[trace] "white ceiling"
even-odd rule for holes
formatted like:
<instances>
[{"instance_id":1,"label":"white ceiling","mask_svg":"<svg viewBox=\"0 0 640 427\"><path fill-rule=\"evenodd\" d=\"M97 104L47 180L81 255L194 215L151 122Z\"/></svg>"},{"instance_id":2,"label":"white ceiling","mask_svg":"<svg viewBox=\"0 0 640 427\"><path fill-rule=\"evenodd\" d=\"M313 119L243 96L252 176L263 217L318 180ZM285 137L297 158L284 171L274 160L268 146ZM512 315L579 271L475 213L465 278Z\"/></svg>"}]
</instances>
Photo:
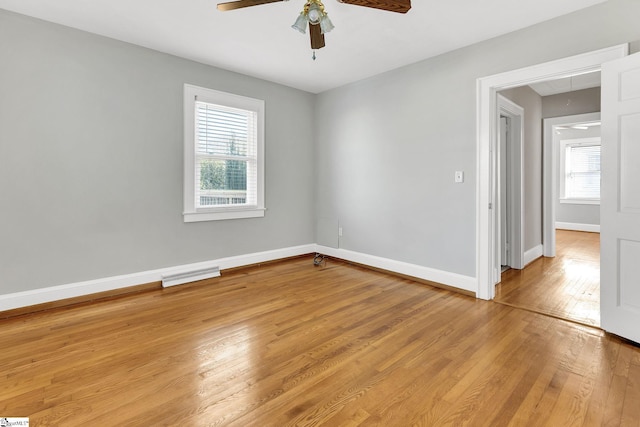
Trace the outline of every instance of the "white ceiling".
<instances>
[{"instance_id":1,"label":"white ceiling","mask_svg":"<svg viewBox=\"0 0 640 427\"><path fill-rule=\"evenodd\" d=\"M565 78L542 82L530 85L531 88L541 96L545 96L591 88L597 87L601 87L601 75L600 70L596 72L586 73Z\"/></svg>"},{"instance_id":2,"label":"white ceiling","mask_svg":"<svg viewBox=\"0 0 640 427\"><path fill-rule=\"evenodd\" d=\"M325 7L335 26L334 30L326 35L326 47L317 51L317 60L313 61L308 37L290 28L306 1L293 0L219 13L215 0L0 0L0 8L58 23L248 75L317 93L522 28L599 3L606 0L448 0L444 1L412 0L413 8L405 15L345 4L332 0L325 0Z\"/></svg>"}]
</instances>

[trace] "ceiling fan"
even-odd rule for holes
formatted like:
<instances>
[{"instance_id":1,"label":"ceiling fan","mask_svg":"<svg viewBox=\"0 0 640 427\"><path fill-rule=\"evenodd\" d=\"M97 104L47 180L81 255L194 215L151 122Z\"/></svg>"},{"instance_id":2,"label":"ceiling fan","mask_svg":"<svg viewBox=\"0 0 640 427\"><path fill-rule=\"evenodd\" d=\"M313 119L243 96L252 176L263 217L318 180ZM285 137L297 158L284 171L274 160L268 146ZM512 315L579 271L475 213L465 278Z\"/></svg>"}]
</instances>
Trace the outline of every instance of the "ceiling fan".
<instances>
[{"instance_id":1,"label":"ceiling fan","mask_svg":"<svg viewBox=\"0 0 640 427\"><path fill-rule=\"evenodd\" d=\"M307 0L302 11L291 27L305 34L307 25L309 29L312 50L319 49L325 46L324 34L331 31L334 27L327 14L324 6L321 0ZM407 13L411 8L411 0L337 0L342 3L400 13ZM221 11L225 11L289 0L237 0L218 4L217 9ZM315 52L313 58L315 60Z\"/></svg>"}]
</instances>

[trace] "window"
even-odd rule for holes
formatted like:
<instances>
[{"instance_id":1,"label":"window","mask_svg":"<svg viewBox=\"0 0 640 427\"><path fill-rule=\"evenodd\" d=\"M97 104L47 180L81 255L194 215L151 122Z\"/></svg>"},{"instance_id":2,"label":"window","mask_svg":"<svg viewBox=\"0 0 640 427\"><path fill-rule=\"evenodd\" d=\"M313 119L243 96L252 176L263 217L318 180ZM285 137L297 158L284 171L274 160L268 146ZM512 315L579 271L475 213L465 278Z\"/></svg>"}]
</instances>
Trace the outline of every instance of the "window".
<instances>
[{"instance_id":1,"label":"window","mask_svg":"<svg viewBox=\"0 0 640 427\"><path fill-rule=\"evenodd\" d=\"M594 204L599 204L600 198L600 153L601 149L600 138L585 138L581 139L565 140L561 142L560 176L562 177L561 182L561 203L567 203Z\"/></svg>"},{"instance_id":2,"label":"window","mask_svg":"<svg viewBox=\"0 0 640 427\"><path fill-rule=\"evenodd\" d=\"M185 84L184 91L185 133L184 140L184 221L189 222L256 217L264 217L264 101Z\"/></svg>"}]
</instances>

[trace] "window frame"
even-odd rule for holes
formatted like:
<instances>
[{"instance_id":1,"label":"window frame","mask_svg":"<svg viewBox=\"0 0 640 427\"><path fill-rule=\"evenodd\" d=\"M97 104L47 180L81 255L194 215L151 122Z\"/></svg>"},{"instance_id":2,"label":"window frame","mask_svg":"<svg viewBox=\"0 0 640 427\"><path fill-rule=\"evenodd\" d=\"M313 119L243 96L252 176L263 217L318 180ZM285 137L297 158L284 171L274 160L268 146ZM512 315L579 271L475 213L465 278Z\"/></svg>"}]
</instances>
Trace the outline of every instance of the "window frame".
<instances>
[{"instance_id":1,"label":"window frame","mask_svg":"<svg viewBox=\"0 0 640 427\"><path fill-rule=\"evenodd\" d=\"M184 197L183 216L184 222L194 222L264 217L265 213L264 194L264 129L265 101L184 83ZM196 206L196 149L198 142L196 138L196 101L256 112L257 116L256 125L256 150L257 154L256 165L256 205L221 205L205 208Z\"/></svg>"},{"instance_id":2,"label":"window frame","mask_svg":"<svg viewBox=\"0 0 640 427\"><path fill-rule=\"evenodd\" d=\"M598 205L600 204L600 198L585 198L567 197L566 192L566 163L567 159L566 154L567 148L574 147L601 146L601 137L593 137L589 138L581 138L561 140L560 145L559 173L560 181L559 202L563 204L575 204Z\"/></svg>"}]
</instances>

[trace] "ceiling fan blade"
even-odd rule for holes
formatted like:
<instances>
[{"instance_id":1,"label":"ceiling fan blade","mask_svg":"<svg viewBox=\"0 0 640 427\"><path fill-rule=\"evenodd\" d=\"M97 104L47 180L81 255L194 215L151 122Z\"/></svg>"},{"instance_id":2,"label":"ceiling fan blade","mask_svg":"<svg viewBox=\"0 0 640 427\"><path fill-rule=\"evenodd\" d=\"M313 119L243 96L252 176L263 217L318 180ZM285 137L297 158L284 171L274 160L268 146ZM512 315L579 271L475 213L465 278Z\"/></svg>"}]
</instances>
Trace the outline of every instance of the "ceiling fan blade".
<instances>
[{"instance_id":1,"label":"ceiling fan blade","mask_svg":"<svg viewBox=\"0 0 640 427\"><path fill-rule=\"evenodd\" d=\"M311 44L311 48L315 50L315 49L319 49L325 47L325 41L324 34L322 34L321 29L319 24L314 25L309 23L309 29Z\"/></svg>"},{"instance_id":2,"label":"ceiling fan blade","mask_svg":"<svg viewBox=\"0 0 640 427\"><path fill-rule=\"evenodd\" d=\"M337 0L342 3L361 6L379 9L387 11L402 13L408 12L411 8L411 0Z\"/></svg>"},{"instance_id":3,"label":"ceiling fan blade","mask_svg":"<svg viewBox=\"0 0 640 427\"><path fill-rule=\"evenodd\" d=\"M286 0L240 0L236 1L221 3L217 4L217 9L221 11L226 11L238 9L248 7L265 4L284 1Z\"/></svg>"}]
</instances>

